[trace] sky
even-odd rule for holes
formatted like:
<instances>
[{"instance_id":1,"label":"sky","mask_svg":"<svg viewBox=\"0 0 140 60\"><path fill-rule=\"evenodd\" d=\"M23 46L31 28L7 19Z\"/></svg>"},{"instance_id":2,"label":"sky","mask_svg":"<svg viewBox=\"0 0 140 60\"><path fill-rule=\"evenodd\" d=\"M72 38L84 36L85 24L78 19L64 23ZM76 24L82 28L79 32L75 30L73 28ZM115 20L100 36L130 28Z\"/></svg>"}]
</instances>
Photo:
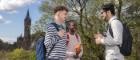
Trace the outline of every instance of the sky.
<instances>
[{"instance_id":1,"label":"sky","mask_svg":"<svg viewBox=\"0 0 140 60\"><path fill-rule=\"evenodd\" d=\"M32 22L32 26L35 22L35 21L39 20L39 19L41 16L42 15L39 9L40 6L42 1L40 0L0 0L0 40L1 38L4 42L8 42L11 43L16 42L18 35L19 37L22 33L23 36L24 30L24 19L26 15L28 9L29 9L30 15Z\"/></svg>"}]
</instances>

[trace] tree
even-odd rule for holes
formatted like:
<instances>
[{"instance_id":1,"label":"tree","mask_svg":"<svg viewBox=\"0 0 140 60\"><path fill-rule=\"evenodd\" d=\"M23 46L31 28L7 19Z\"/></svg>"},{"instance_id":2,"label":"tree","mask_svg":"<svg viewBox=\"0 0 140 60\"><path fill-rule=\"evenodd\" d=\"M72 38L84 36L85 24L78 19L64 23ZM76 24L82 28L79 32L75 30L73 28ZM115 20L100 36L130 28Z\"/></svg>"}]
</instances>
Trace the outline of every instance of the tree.
<instances>
[{"instance_id":1,"label":"tree","mask_svg":"<svg viewBox=\"0 0 140 60\"><path fill-rule=\"evenodd\" d=\"M104 49L103 46L98 46L94 43L93 34L99 32L103 33L105 30L106 23L104 23L104 21L100 19L99 14L100 16L100 7L106 2L111 2L115 4L115 8L117 11L117 15L119 19L120 20L125 23L129 26L132 33L134 39L133 42L133 46L134 50L132 51L132 55L130 57L126 57L127 59L132 60L132 59L135 60L139 58L140 54L138 53L138 49L140 49L138 42L140 42L139 40L140 28L139 29L140 23L139 19L140 13L140 6L139 8L140 1L138 0L105 0L87 0L50 0L52 1L45 0L45 1L40 8L41 11L44 12L44 13L41 18L38 22L37 25L44 29L40 30L43 31L45 30L45 26L47 22L51 20L49 17L53 15L53 11L52 11L55 6L60 5L64 5L68 7L70 11L69 15L70 19L73 19L77 21L78 23L78 32L80 35L82 39L82 41L84 48L84 54L82 59L85 60L105 60L103 58L104 52L103 54ZM38 29L39 28L36 26L33 26L38 28L35 29Z\"/></svg>"}]
</instances>

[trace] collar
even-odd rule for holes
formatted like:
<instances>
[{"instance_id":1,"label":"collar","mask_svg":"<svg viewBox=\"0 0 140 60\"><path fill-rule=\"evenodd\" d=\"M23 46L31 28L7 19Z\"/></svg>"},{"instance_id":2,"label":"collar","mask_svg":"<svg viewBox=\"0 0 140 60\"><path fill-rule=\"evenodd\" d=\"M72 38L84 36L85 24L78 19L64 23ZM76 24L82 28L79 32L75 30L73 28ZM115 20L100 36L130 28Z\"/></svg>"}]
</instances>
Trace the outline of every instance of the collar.
<instances>
[{"instance_id":1,"label":"collar","mask_svg":"<svg viewBox=\"0 0 140 60\"><path fill-rule=\"evenodd\" d=\"M112 21L118 18L115 16L114 16L110 18L108 23L111 24Z\"/></svg>"},{"instance_id":2,"label":"collar","mask_svg":"<svg viewBox=\"0 0 140 60\"><path fill-rule=\"evenodd\" d=\"M58 25L63 25L57 22L53 22L56 23Z\"/></svg>"},{"instance_id":3,"label":"collar","mask_svg":"<svg viewBox=\"0 0 140 60\"><path fill-rule=\"evenodd\" d=\"M60 28L64 29L63 25L56 22L52 22L56 24L58 28Z\"/></svg>"}]
</instances>

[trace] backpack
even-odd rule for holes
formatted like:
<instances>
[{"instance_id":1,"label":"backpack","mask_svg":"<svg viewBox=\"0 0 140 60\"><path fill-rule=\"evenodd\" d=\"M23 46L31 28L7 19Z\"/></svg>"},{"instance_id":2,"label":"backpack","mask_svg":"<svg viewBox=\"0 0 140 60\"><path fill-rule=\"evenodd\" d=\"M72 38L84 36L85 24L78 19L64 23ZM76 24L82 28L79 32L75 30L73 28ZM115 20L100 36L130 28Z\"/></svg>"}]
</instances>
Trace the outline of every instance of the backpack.
<instances>
[{"instance_id":1,"label":"backpack","mask_svg":"<svg viewBox=\"0 0 140 60\"><path fill-rule=\"evenodd\" d=\"M36 60L45 60L46 59L45 55L46 57L46 48L44 44L45 37L42 37L38 39L36 43ZM50 24L54 25L54 26L58 32L59 30L56 23L52 23ZM56 44L54 44L48 53L48 57L49 55L53 49Z\"/></svg>"},{"instance_id":2,"label":"backpack","mask_svg":"<svg viewBox=\"0 0 140 60\"><path fill-rule=\"evenodd\" d=\"M127 24L122 24L123 26L123 31L122 35L123 33L122 38L122 42L121 47L119 44L118 46L122 55L126 56L130 56L131 55L132 47L132 41L133 39L131 33L129 29L126 25ZM114 37L113 34L111 27L110 25L109 27L109 33L110 33L112 37Z\"/></svg>"},{"instance_id":3,"label":"backpack","mask_svg":"<svg viewBox=\"0 0 140 60\"><path fill-rule=\"evenodd\" d=\"M45 53L46 55L45 49L46 51L44 43L45 37L42 37L38 39L36 43L36 60L45 60Z\"/></svg>"}]
</instances>

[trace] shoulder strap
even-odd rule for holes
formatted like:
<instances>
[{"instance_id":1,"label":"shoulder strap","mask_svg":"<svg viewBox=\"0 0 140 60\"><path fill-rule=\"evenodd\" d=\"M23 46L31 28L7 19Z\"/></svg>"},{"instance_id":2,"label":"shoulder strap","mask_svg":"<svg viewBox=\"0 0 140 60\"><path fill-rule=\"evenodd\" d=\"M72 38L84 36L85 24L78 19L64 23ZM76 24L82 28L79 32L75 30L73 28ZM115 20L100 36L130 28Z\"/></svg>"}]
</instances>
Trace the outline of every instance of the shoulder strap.
<instances>
[{"instance_id":1,"label":"shoulder strap","mask_svg":"<svg viewBox=\"0 0 140 60\"><path fill-rule=\"evenodd\" d=\"M111 23L109 24L108 25L109 32L112 37L114 37L113 34L112 28L111 27ZM119 20L122 24L123 25L122 21ZM111 21L116 20L116 18L114 19Z\"/></svg>"},{"instance_id":2,"label":"shoulder strap","mask_svg":"<svg viewBox=\"0 0 140 60\"><path fill-rule=\"evenodd\" d=\"M51 48L48 53L47 58L49 57L56 44L56 42Z\"/></svg>"},{"instance_id":3,"label":"shoulder strap","mask_svg":"<svg viewBox=\"0 0 140 60\"><path fill-rule=\"evenodd\" d=\"M68 46L70 38L68 32L67 34L67 40L66 45Z\"/></svg>"},{"instance_id":4,"label":"shoulder strap","mask_svg":"<svg viewBox=\"0 0 140 60\"><path fill-rule=\"evenodd\" d=\"M113 38L114 36L113 37L113 32L110 24L108 29L109 29L110 36L111 35Z\"/></svg>"},{"instance_id":5,"label":"shoulder strap","mask_svg":"<svg viewBox=\"0 0 140 60\"><path fill-rule=\"evenodd\" d=\"M111 29L111 25L110 23L108 27L110 35L113 37L114 37L113 34L112 27ZM122 23L122 27L124 27L124 23L123 25L122 21L119 21Z\"/></svg>"},{"instance_id":6,"label":"shoulder strap","mask_svg":"<svg viewBox=\"0 0 140 60\"><path fill-rule=\"evenodd\" d=\"M114 38L113 32L110 24L109 27L108 27L110 35ZM120 45L116 45L119 47L120 49ZM122 38L123 38L123 37L122 36Z\"/></svg>"},{"instance_id":7,"label":"shoulder strap","mask_svg":"<svg viewBox=\"0 0 140 60\"><path fill-rule=\"evenodd\" d=\"M78 34L75 34L76 37L79 42L79 38Z\"/></svg>"},{"instance_id":8,"label":"shoulder strap","mask_svg":"<svg viewBox=\"0 0 140 60\"><path fill-rule=\"evenodd\" d=\"M55 27L58 32L59 30L59 29L56 23L50 23L55 26L53 27Z\"/></svg>"}]
</instances>

